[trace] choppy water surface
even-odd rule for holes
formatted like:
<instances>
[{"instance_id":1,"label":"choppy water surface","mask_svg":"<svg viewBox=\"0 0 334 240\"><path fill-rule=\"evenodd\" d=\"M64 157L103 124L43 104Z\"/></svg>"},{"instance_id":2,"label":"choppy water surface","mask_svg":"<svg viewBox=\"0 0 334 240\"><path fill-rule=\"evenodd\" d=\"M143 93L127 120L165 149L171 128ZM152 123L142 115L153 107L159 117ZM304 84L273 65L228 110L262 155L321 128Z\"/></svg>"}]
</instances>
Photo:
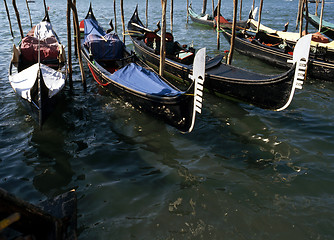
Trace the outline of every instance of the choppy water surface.
<instances>
[{"instance_id":1,"label":"choppy water surface","mask_svg":"<svg viewBox=\"0 0 334 240\"><path fill-rule=\"evenodd\" d=\"M83 92L78 64L74 57L74 90L72 94L66 87L64 102L41 131L17 100L8 82L8 70L12 44L19 42L19 33L11 2L7 1L9 6L16 38L11 39L5 9L1 7L0 82L0 186L21 198L37 204L48 197L53 197L74 188L78 197L78 239L334 239L334 130L333 122L334 98L334 83L317 81L310 79L304 84L303 90L297 92L290 107L282 112L272 112L205 94L203 114L198 117L193 133L185 135L146 114L133 109L129 104L100 92L86 67L88 90ZM174 25L173 30L176 40L185 44L193 44L195 48L206 47L209 54L214 55L230 48L221 36L221 51L216 50L216 31L192 23L186 24L186 1L174 2ZM290 21L290 30L294 29L298 1L270 1L265 1L262 21L265 25L282 29L286 21ZM49 1L51 22L66 46L66 1ZM282 71L236 53L233 64L255 71L267 73L277 73ZM94 1L95 16L105 28L113 16L112 1ZM161 1L149 2L149 28L155 28L155 24L161 17ZM144 23L145 21L145 1L130 0L124 3L126 24L137 3ZM34 25L43 18L42 1L30 4ZM29 30L30 24L24 0L18 3L25 34ZM89 0L78 1L79 19L84 18L89 5ZM325 19L334 22L333 4L326 2ZM232 2L223 4L223 14L232 17ZM243 1L243 19L247 16L252 1ZM201 11L202 0L195 0L192 5L197 12ZM117 23L119 33L121 30L121 18L118 10ZM132 49L131 43L127 36L126 44ZM311 12L315 5L310 5ZM209 3L208 11L212 11Z\"/></svg>"}]
</instances>

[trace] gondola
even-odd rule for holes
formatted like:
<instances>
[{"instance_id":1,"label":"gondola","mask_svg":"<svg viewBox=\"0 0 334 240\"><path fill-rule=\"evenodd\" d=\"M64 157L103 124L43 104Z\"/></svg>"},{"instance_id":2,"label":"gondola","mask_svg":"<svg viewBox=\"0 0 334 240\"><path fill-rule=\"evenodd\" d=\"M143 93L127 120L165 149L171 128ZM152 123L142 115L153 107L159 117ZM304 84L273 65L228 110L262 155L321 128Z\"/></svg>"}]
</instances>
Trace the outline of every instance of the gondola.
<instances>
[{"instance_id":1,"label":"gondola","mask_svg":"<svg viewBox=\"0 0 334 240\"><path fill-rule=\"evenodd\" d=\"M212 15L208 14L200 14L196 13L192 8L192 7L191 3L188 7L188 12L190 17L193 22L212 27L216 27L217 25L217 7L214 12L215 16L216 17L212 17ZM220 26L222 27L231 28L232 25L231 20L227 19L225 19L220 13ZM238 27L245 28L247 27L247 21L238 21L237 24Z\"/></svg>"},{"instance_id":2,"label":"gondola","mask_svg":"<svg viewBox=\"0 0 334 240\"><path fill-rule=\"evenodd\" d=\"M192 9L192 5L190 4L188 7L188 13L190 17L193 22L208 26L213 27L215 26L215 22L213 16L209 14L198 14Z\"/></svg>"},{"instance_id":3,"label":"gondola","mask_svg":"<svg viewBox=\"0 0 334 240\"><path fill-rule=\"evenodd\" d=\"M203 54L198 54L195 59L194 68L197 71L203 68L202 81L198 76L194 76L194 81L186 91L182 91L172 85L165 79L157 75L151 68L138 58L133 52L129 52L122 41L118 38L117 34L111 32L107 33L99 25L93 13L91 4L86 17L80 24L84 31L82 42L82 54L87 63L91 73L99 86L107 91L120 97L129 102L135 107L139 109L150 113L154 116L164 121L182 132L191 132L194 125L196 111L200 112L202 97L201 86L204 80L204 67L205 61L201 60Z\"/></svg>"},{"instance_id":4,"label":"gondola","mask_svg":"<svg viewBox=\"0 0 334 240\"><path fill-rule=\"evenodd\" d=\"M13 56L10 63L9 72L9 81L12 87L22 104L28 109L29 113L38 123L41 128L49 116L54 110L57 103L59 101L61 92L64 87L67 75L65 51L52 27L48 14L46 13L44 19L30 30L28 34L22 39L18 47L13 46Z\"/></svg>"},{"instance_id":5,"label":"gondola","mask_svg":"<svg viewBox=\"0 0 334 240\"><path fill-rule=\"evenodd\" d=\"M260 27L260 31L257 33L253 31L238 31L238 32L235 42L235 49L243 54L257 58L275 66L286 68L290 67L292 65L286 63L287 59L292 59L292 52L297 41L300 37L299 33L278 31L267 27L261 24ZM308 76L313 78L328 81L334 81L334 41L329 42L327 38L325 39L315 32L312 36L309 59ZM232 37L229 30L223 30L224 37L228 40ZM251 19L250 26L256 30L257 26L257 21Z\"/></svg>"},{"instance_id":6,"label":"gondola","mask_svg":"<svg viewBox=\"0 0 334 240\"><path fill-rule=\"evenodd\" d=\"M287 31L287 29L283 31L273 29L266 26L262 24L260 24L259 29L267 34L270 34L271 36L278 37L290 44L295 45L295 44L300 37L300 33L296 32L291 32ZM316 33L312 33L311 49L313 47L317 47L326 48L329 50L334 51L334 41L330 41L327 37L318 32L314 32ZM258 25L258 21L257 21L253 19L249 19L249 25L251 29L257 30ZM311 53L315 51L313 50L312 49Z\"/></svg>"},{"instance_id":7,"label":"gondola","mask_svg":"<svg viewBox=\"0 0 334 240\"><path fill-rule=\"evenodd\" d=\"M324 20L322 20L322 26L320 32L324 34L330 38L334 40L334 24L326 21ZM309 23L310 23L317 29L319 29L320 19L320 17L316 15L308 13L308 15L304 14L305 19L307 19Z\"/></svg>"},{"instance_id":8,"label":"gondola","mask_svg":"<svg viewBox=\"0 0 334 240\"><path fill-rule=\"evenodd\" d=\"M286 108L289 104L293 96L296 83L294 78L295 70L297 65L293 65L289 70L282 74L278 75L265 75L248 71L243 69L222 63L222 57L218 56L214 58L207 57L206 67L206 71L204 87L214 94L250 104L266 109L279 111ZM136 52L143 60L155 67L159 66L159 48L160 38L155 32L145 28L138 15L138 8L136 7L132 17L128 24L128 30ZM174 42L172 34L166 34L166 51L167 57L165 63L165 71L171 76L170 79L187 79L187 77L192 71L192 66L188 58L192 59L195 49L181 47L179 43Z\"/></svg>"}]
</instances>

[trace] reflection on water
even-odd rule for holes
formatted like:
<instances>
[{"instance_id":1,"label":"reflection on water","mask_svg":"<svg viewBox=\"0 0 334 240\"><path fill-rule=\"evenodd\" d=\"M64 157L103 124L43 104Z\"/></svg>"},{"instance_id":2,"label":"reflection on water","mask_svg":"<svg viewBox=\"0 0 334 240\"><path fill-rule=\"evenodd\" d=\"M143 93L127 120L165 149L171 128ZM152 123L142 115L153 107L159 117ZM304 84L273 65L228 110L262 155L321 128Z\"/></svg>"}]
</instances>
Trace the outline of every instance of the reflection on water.
<instances>
[{"instance_id":1,"label":"reflection on water","mask_svg":"<svg viewBox=\"0 0 334 240\"><path fill-rule=\"evenodd\" d=\"M62 133L64 131L55 125L51 128L48 127L42 131L38 130L34 130L30 143L34 148L34 152L29 152L25 154L27 158L27 164L34 167L35 175L33 182L36 189L47 196L55 196L68 191L69 189L68 185L71 181L74 174L71 168L70 159L71 161L71 155L64 151L64 137Z\"/></svg>"}]
</instances>

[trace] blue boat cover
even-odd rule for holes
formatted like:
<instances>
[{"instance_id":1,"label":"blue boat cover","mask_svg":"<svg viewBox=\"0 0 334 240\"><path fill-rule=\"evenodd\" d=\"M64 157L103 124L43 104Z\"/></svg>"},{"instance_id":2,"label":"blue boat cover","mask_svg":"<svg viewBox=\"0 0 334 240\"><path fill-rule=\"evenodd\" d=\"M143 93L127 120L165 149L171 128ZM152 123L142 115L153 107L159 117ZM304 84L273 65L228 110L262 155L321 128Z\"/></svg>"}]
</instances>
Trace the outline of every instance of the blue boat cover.
<instances>
[{"instance_id":1,"label":"blue boat cover","mask_svg":"<svg viewBox=\"0 0 334 240\"><path fill-rule=\"evenodd\" d=\"M115 81L127 87L143 93L160 96L174 96L179 95L184 93L173 88L161 79L158 75L153 72L146 69L134 63L131 63L117 71L110 77Z\"/></svg>"},{"instance_id":2,"label":"blue boat cover","mask_svg":"<svg viewBox=\"0 0 334 240\"><path fill-rule=\"evenodd\" d=\"M121 41L116 33L112 33L106 34L103 29L99 26L97 21L90 19L84 19L84 40L85 40L84 44L89 47L92 55L95 60L112 60L119 59L123 58L123 53L124 43Z\"/></svg>"}]
</instances>

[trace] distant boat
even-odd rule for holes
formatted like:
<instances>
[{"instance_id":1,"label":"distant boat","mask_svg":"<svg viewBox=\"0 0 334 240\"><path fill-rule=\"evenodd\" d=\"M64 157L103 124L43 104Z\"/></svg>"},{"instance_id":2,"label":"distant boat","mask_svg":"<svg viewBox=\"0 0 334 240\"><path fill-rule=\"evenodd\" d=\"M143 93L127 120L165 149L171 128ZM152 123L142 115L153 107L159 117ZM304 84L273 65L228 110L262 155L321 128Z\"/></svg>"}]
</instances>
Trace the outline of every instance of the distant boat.
<instances>
[{"instance_id":1,"label":"distant boat","mask_svg":"<svg viewBox=\"0 0 334 240\"><path fill-rule=\"evenodd\" d=\"M322 20L322 27L320 31L320 32L324 34L330 38L334 40L334 24L326 21L324 20ZM317 29L319 29L320 21L320 17L309 13L308 16L304 14L304 17Z\"/></svg>"},{"instance_id":2,"label":"distant boat","mask_svg":"<svg viewBox=\"0 0 334 240\"><path fill-rule=\"evenodd\" d=\"M300 34L296 32L291 32L279 31L260 24L260 31L255 38L254 33L248 33L248 36L251 36L253 43L265 43L255 48L264 47L263 56L257 54L257 57L275 65L285 66L286 64L285 59L292 57L287 54L292 52L293 48L300 37ZM312 36L309 66L308 73L311 77L328 81L334 81L334 41L330 42L328 38L318 33L313 33ZM250 22L251 27L256 30L258 25L257 21L251 19ZM271 57L265 56L268 54L273 56ZM237 35L242 38L242 34ZM286 54L283 58L281 54ZM275 53L272 51L279 52L281 53ZM270 53L268 52L270 47Z\"/></svg>"},{"instance_id":3,"label":"distant boat","mask_svg":"<svg viewBox=\"0 0 334 240\"><path fill-rule=\"evenodd\" d=\"M188 11L189 15L193 22L212 27L216 27L218 19L217 16L217 7L214 12L215 16L216 17L212 17L212 15L208 14L198 14L192 9L192 5L190 4L188 7ZM221 15L220 16L220 26L223 27L231 28L231 24L232 25L230 20L226 19ZM237 26L240 27L245 28L247 25L247 21L237 21Z\"/></svg>"}]
</instances>

